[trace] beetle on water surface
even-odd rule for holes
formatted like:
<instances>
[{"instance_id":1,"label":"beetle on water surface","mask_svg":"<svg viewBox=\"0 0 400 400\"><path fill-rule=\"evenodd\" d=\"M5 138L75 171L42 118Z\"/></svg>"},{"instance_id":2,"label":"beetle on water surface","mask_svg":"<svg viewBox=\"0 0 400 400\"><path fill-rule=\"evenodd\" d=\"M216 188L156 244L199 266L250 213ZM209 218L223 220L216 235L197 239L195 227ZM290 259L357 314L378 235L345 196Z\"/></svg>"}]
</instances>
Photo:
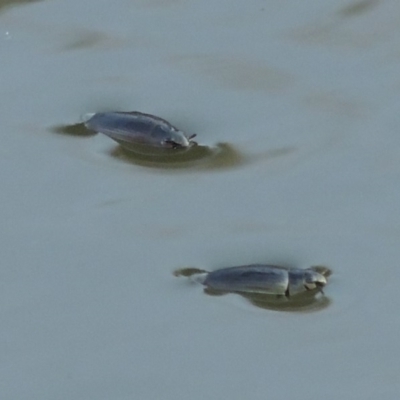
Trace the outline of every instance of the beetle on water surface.
<instances>
[{"instance_id":1,"label":"beetle on water surface","mask_svg":"<svg viewBox=\"0 0 400 400\"><path fill-rule=\"evenodd\" d=\"M196 135L188 136L165 120L152 115L139 112L101 112L103 113L87 114L83 117L85 126L91 130L102 133L121 144L151 146L149 147L164 149L182 149L187 148L196 143L192 140Z\"/></svg>"},{"instance_id":2,"label":"beetle on water surface","mask_svg":"<svg viewBox=\"0 0 400 400\"><path fill-rule=\"evenodd\" d=\"M326 277L330 275L330 270L324 267L311 267L306 269L290 268L261 264L250 265L225 268L210 272L198 269L183 269L175 272L176 276L184 275L191 276L191 279L203 284L207 288L215 291L226 292L257 293L290 297L312 291L319 292L327 283Z\"/></svg>"}]
</instances>

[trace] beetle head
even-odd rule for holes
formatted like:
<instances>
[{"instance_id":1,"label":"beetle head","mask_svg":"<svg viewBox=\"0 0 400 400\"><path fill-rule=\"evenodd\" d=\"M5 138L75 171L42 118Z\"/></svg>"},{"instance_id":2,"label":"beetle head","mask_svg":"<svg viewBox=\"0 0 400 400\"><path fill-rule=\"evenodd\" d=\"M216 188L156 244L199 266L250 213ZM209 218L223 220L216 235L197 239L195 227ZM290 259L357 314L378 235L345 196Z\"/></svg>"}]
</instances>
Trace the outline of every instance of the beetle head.
<instances>
[{"instance_id":1,"label":"beetle head","mask_svg":"<svg viewBox=\"0 0 400 400\"><path fill-rule=\"evenodd\" d=\"M187 137L180 131L176 131L178 132L170 132L170 136L164 140L163 139L163 143L164 147L168 147L174 149L180 149L184 147L189 147L189 143L190 143Z\"/></svg>"},{"instance_id":2,"label":"beetle head","mask_svg":"<svg viewBox=\"0 0 400 400\"><path fill-rule=\"evenodd\" d=\"M163 141L163 143L164 147L176 149L186 148L195 143L197 143L192 140L196 135L197 134L194 134L188 137L182 132L181 131L177 131L175 132L171 132L169 137Z\"/></svg>"},{"instance_id":3,"label":"beetle head","mask_svg":"<svg viewBox=\"0 0 400 400\"><path fill-rule=\"evenodd\" d=\"M304 283L304 287L308 290L320 289L321 290L327 283L327 281L324 275L313 270L307 270L306 272L305 270Z\"/></svg>"}]
</instances>

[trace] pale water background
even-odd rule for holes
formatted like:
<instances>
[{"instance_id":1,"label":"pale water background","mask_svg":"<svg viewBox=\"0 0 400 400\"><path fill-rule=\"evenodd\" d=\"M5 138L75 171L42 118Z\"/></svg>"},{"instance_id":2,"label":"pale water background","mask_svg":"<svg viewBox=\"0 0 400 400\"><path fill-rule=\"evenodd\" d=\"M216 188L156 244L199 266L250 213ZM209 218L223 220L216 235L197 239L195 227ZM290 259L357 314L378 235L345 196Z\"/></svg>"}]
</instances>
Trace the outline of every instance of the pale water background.
<instances>
[{"instance_id":1,"label":"pale water background","mask_svg":"<svg viewBox=\"0 0 400 400\"><path fill-rule=\"evenodd\" d=\"M396 0L281 0L112 0L47 0L41 1L0 1L1 166L0 371L0 398L8 400L109 399L257 399L398 399L400 394L400 203L400 2ZM207 169L197 167L170 169L144 167L115 156L116 144L102 134L82 137L57 133L54 127L77 123L81 114L105 109L142 111L158 115L189 132L196 132L202 144L230 143L244 157L244 161ZM302 267L325 263L334 273L326 290L330 306L315 312L281 312L257 308L238 295L207 297L200 287L172 276L173 269L186 266L210 269L256 262L265 262Z\"/></svg>"}]
</instances>

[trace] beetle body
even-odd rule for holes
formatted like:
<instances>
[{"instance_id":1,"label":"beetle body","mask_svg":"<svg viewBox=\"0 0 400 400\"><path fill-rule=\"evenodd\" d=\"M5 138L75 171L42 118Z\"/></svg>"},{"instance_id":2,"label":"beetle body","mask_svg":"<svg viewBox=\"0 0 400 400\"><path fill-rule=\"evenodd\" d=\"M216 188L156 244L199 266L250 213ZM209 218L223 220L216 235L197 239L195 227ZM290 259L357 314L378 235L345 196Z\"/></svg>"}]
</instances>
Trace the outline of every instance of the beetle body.
<instances>
[{"instance_id":1,"label":"beetle body","mask_svg":"<svg viewBox=\"0 0 400 400\"><path fill-rule=\"evenodd\" d=\"M260 293L274 295L280 295L288 297L315 290L320 292L327 282L326 275L311 267L307 269L289 268L260 264L251 265L225 268L210 272L203 272L193 276L193 279L205 285L207 289L224 292Z\"/></svg>"},{"instance_id":2,"label":"beetle body","mask_svg":"<svg viewBox=\"0 0 400 400\"><path fill-rule=\"evenodd\" d=\"M158 117L152 115L139 112L103 112L105 113L88 114L84 123L87 128L94 131L102 133L121 144L130 147L131 145L148 146L155 148L168 149L187 148L194 142L190 140L196 135L188 137L181 131L166 121Z\"/></svg>"}]
</instances>

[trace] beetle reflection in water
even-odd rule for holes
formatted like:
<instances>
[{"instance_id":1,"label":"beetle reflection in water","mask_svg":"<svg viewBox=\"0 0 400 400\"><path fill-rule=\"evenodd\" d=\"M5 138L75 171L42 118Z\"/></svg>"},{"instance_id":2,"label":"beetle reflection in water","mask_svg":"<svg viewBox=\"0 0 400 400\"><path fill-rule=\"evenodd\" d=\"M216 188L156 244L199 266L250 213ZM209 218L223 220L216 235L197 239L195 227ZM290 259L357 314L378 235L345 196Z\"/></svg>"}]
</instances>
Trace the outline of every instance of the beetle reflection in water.
<instances>
[{"instance_id":1,"label":"beetle reflection in water","mask_svg":"<svg viewBox=\"0 0 400 400\"><path fill-rule=\"evenodd\" d=\"M253 304L263 308L292 311L313 310L324 308L329 304L329 299L323 295L323 289L331 272L328 268L320 266L312 267L305 269L283 267L261 264L225 268L210 272L194 268L181 269L174 272L174 276L185 276L196 282L203 284L205 293L212 295L221 295L229 293L237 293L250 300Z\"/></svg>"}]
</instances>

